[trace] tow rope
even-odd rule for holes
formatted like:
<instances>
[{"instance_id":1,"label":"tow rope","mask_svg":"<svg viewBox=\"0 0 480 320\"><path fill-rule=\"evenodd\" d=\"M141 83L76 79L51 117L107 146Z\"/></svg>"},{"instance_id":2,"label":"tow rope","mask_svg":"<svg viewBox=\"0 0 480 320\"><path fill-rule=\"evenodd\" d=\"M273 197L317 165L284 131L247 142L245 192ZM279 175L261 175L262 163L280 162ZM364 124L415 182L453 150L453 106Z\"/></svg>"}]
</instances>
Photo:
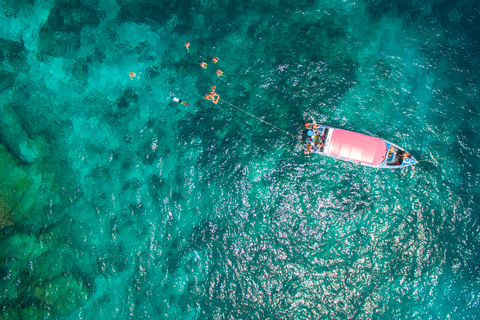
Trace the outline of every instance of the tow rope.
<instances>
[{"instance_id":1,"label":"tow rope","mask_svg":"<svg viewBox=\"0 0 480 320\"><path fill-rule=\"evenodd\" d=\"M216 104L220 101L221 101L240 111L241 111L250 116L286 134L298 140L303 143L303 140L287 131L280 128L262 119L243 109L239 107L234 105L231 103L220 98L220 96L215 92L216 88L217 87L213 86L212 91L208 94L204 96L204 99L208 100L212 100L213 103Z\"/></svg>"},{"instance_id":2,"label":"tow rope","mask_svg":"<svg viewBox=\"0 0 480 320\"><path fill-rule=\"evenodd\" d=\"M303 142L303 140L296 136L292 134L287 131L280 128L258 117L239 107L232 104L231 103L220 98L219 99L219 100L237 109L264 123L280 131L285 133L298 140L301 142Z\"/></svg>"},{"instance_id":3,"label":"tow rope","mask_svg":"<svg viewBox=\"0 0 480 320\"><path fill-rule=\"evenodd\" d=\"M439 160L443 160L460 159L464 159L468 157L464 156L461 156L463 157L452 157L436 158L427 159L419 160L416 161L420 162L426 161L430 162Z\"/></svg>"}]
</instances>

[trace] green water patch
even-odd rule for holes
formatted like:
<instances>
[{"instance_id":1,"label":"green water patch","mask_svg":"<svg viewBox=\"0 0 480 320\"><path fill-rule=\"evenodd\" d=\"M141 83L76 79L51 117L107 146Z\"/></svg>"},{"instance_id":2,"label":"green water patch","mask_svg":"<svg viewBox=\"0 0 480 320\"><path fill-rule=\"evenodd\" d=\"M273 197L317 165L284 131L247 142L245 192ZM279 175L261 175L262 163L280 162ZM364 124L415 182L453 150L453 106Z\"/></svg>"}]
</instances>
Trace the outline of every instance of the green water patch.
<instances>
[{"instance_id":1,"label":"green water patch","mask_svg":"<svg viewBox=\"0 0 480 320\"><path fill-rule=\"evenodd\" d=\"M0 175L5 178L1 180L0 192L1 216L2 227L12 225L17 222L24 221L21 217L22 213L15 210L19 207L20 203L25 203L29 202L29 199L24 199L24 195L31 185L31 180L27 171L25 171L15 158L13 158L3 145L0 145ZM30 205L24 205L28 207Z\"/></svg>"},{"instance_id":2,"label":"green water patch","mask_svg":"<svg viewBox=\"0 0 480 320\"><path fill-rule=\"evenodd\" d=\"M35 296L42 301L46 302L49 305L55 306L56 311L62 314L67 314L79 308L87 301L88 297L87 292L83 284L76 278L70 275L71 276L60 276L40 285L35 288Z\"/></svg>"},{"instance_id":3,"label":"green water patch","mask_svg":"<svg viewBox=\"0 0 480 320\"><path fill-rule=\"evenodd\" d=\"M6 281L2 284L5 293L2 297L2 305L7 306L18 300L22 301L23 311L6 309L8 314L17 312L21 314L35 311L41 315L47 310L55 314L67 314L85 303L88 293L81 279L72 274L72 268L75 263L73 255L69 250L61 251L57 249L58 242L49 242L46 236L40 240L35 237L24 234L14 234L3 240L4 244L1 255L5 261L12 261L5 265L9 270L5 277Z\"/></svg>"},{"instance_id":4,"label":"green water patch","mask_svg":"<svg viewBox=\"0 0 480 320\"><path fill-rule=\"evenodd\" d=\"M3 244L0 256L5 263L1 269L5 280L2 284L1 304L4 308L4 314L7 318L26 319L49 318L53 314L62 315L67 314L80 306L85 302L88 292L82 283L82 276L72 274L75 258L71 251L65 245L65 227L56 228L52 227L60 223L66 212L68 197L64 192L70 193L69 185L56 185L69 175L59 175L52 164L42 159L32 164L21 162L8 151L6 147L0 144L0 174L3 178L0 183L1 222L2 234L1 240ZM43 139L38 137L33 140L43 155L47 149Z\"/></svg>"}]
</instances>

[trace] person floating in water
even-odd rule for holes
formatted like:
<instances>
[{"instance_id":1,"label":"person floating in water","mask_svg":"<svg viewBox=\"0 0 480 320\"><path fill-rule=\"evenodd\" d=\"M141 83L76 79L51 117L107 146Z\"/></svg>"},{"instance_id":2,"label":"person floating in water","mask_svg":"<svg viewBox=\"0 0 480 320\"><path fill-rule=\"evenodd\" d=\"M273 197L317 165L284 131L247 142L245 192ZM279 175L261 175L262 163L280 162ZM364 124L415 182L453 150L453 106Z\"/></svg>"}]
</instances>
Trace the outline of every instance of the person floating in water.
<instances>
[{"instance_id":1,"label":"person floating in water","mask_svg":"<svg viewBox=\"0 0 480 320\"><path fill-rule=\"evenodd\" d=\"M218 77L224 76L223 71L219 70L217 70L216 73Z\"/></svg>"},{"instance_id":2,"label":"person floating in water","mask_svg":"<svg viewBox=\"0 0 480 320\"><path fill-rule=\"evenodd\" d=\"M212 100L213 104L217 104L219 102L220 98L218 94L214 93L213 99Z\"/></svg>"},{"instance_id":3,"label":"person floating in water","mask_svg":"<svg viewBox=\"0 0 480 320\"><path fill-rule=\"evenodd\" d=\"M190 106L189 103L182 100L178 98L172 94L171 94L169 98L166 99L179 103L183 105Z\"/></svg>"},{"instance_id":4,"label":"person floating in water","mask_svg":"<svg viewBox=\"0 0 480 320\"><path fill-rule=\"evenodd\" d=\"M131 80L140 78L133 72L131 72L130 71L129 76Z\"/></svg>"},{"instance_id":5,"label":"person floating in water","mask_svg":"<svg viewBox=\"0 0 480 320\"><path fill-rule=\"evenodd\" d=\"M189 52L190 43L188 42L184 44L186 45L185 46L188 52Z\"/></svg>"},{"instance_id":6,"label":"person floating in water","mask_svg":"<svg viewBox=\"0 0 480 320\"><path fill-rule=\"evenodd\" d=\"M220 60L218 59L220 58L216 57L212 59L213 63L216 63Z\"/></svg>"},{"instance_id":7,"label":"person floating in water","mask_svg":"<svg viewBox=\"0 0 480 320\"><path fill-rule=\"evenodd\" d=\"M201 62L200 65L203 69L207 69L207 63L203 62Z\"/></svg>"},{"instance_id":8,"label":"person floating in water","mask_svg":"<svg viewBox=\"0 0 480 320\"><path fill-rule=\"evenodd\" d=\"M208 100L212 100L215 93L213 92L211 92L205 96L205 99Z\"/></svg>"}]
</instances>

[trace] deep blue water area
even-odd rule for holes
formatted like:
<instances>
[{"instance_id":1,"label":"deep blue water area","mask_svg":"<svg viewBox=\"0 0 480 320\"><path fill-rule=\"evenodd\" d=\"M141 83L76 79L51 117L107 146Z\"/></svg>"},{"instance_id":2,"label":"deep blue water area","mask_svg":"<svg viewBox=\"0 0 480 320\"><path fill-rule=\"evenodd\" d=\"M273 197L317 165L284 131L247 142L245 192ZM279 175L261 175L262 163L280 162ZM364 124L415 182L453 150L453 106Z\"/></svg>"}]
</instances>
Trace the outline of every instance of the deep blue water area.
<instances>
[{"instance_id":1,"label":"deep blue water area","mask_svg":"<svg viewBox=\"0 0 480 320\"><path fill-rule=\"evenodd\" d=\"M479 100L480 5L478 1L408 0L404 1L282 0L248 1L0 0L0 319L477 319L480 314L480 167ZM305 122L309 120L384 138L406 148L420 164L400 170L374 169L303 152L301 140ZM213 85L221 99L218 105L204 99ZM169 101L170 93L187 102L188 106Z\"/></svg>"}]
</instances>

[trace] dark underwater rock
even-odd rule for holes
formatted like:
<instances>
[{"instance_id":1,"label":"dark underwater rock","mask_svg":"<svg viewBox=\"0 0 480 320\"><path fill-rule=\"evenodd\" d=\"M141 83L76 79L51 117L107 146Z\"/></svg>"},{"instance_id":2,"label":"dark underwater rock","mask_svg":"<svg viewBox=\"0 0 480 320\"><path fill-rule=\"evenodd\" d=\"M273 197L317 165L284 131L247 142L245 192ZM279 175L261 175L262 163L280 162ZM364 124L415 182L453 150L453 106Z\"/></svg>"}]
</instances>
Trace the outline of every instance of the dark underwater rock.
<instances>
[{"instance_id":1,"label":"dark underwater rock","mask_svg":"<svg viewBox=\"0 0 480 320\"><path fill-rule=\"evenodd\" d=\"M7 61L12 64L19 63L23 63L25 60L25 55L26 51L23 42L19 42L10 40L0 39L0 61Z\"/></svg>"},{"instance_id":2,"label":"dark underwater rock","mask_svg":"<svg viewBox=\"0 0 480 320\"><path fill-rule=\"evenodd\" d=\"M12 89L14 85L14 78L12 74L12 73L9 72L4 70L0 70L0 91L3 91L8 89Z\"/></svg>"},{"instance_id":3,"label":"dark underwater rock","mask_svg":"<svg viewBox=\"0 0 480 320\"><path fill-rule=\"evenodd\" d=\"M88 26L95 28L99 25L103 13L87 6L84 2L77 0L71 1L59 1L51 11L47 21L42 27L39 32L39 49L43 54L55 56L62 56L67 52L72 50L75 51L79 49L81 45L81 31Z\"/></svg>"},{"instance_id":4,"label":"dark underwater rock","mask_svg":"<svg viewBox=\"0 0 480 320\"><path fill-rule=\"evenodd\" d=\"M0 106L0 143L4 145L20 160L24 162L31 163L35 162L39 157L38 151L35 143L33 140L29 139L26 133L21 126L12 107L8 106Z\"/></svg>"}]
</instances>

